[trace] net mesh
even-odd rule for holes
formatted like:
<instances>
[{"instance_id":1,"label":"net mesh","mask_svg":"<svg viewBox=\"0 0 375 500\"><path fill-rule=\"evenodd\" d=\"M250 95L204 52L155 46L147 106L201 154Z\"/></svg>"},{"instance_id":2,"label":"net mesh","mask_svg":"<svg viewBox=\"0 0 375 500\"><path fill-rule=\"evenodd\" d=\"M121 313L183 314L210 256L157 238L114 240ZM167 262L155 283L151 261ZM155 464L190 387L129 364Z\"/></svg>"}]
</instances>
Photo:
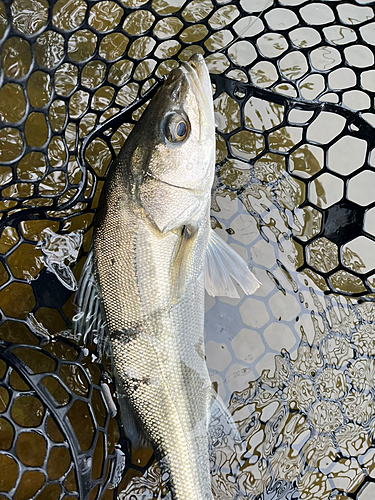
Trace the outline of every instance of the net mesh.
<instances>
[{"instance_id":1,"label":"net mesh","mask_svg":"<svg viewBox=\"0 0 375 500\"><path fill-rule=\"evenodd\" d=\"M239 480L241 495L253 498L366 498L372 488L374 400L373 395L374 349L371 334L374 313L372 303L375 286L375 198L371 188L375 175L373 126L375 21L372 2L359 1L249 0L230 2L215 0L92 1L74 0L18 0L0 2L1 67L0 110L0 258L1 356L3 369L0 387L4 433L0 430L0 461L13 471L0 487L3 498L109 498L137 496L145 485L139 477L148 469L148 495L165 490L149 449L136 454L119 430L103 393L103 369L92 359L94 354L57 334L70 327L74 312L72 291L66 288L67 278L47 263L45 247L75 235L83 243L72 271L77 280L91 243L93 217L110 162L117 154L163 76L196 51L204 55L212 77L217 128L217 167L212 202L212 226L248 257L266 288L262 295L234 304L217 301L207 305L207 324L211 326L218 311L222 322L218 327L208 326L207 360L212 375L219 382L244 433L248 451ZM107 488L118 459L114 445L120 441L126 457L125 477L117 490ZM39 440L46 454L27 458L24 448ZM244 353L241 338L254 340L250 354ZM41 419L29 425L25 419L32 410ZM89 435L81 437L81 422L88 422ZM217 331L222 327L230 336L229 345ZM269 354L277 364L273 372L265 359ZM58 261L70 265L67 253ZM234 458L226 454L222 467ZM218 474L214 491L221 490Z\"/></svg>"}]
</instances>

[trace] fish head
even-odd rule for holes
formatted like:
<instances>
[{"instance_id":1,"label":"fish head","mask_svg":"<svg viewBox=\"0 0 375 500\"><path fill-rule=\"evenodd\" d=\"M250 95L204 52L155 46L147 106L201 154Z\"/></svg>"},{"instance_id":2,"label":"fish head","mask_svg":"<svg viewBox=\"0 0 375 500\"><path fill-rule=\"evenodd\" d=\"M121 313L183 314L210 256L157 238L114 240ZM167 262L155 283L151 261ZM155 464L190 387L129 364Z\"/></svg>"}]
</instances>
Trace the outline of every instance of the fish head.
<instances>
[{"instance_id":1,"label":"fish head","mask_svg":"<svg viewBox=\"0 0 375 500\"><path fill-rule=\"evenodd\" d=\"M137 134L137 144L133 146L134 150L132 161L136 169L142 168L144 179L153 178L172 186L191 190L198 194L209 193L213 182L215 158L215 129L211 83L208 71L203 58L200 54L194 54L188 62L182 62L180 66L172 71L162 85L137 124L134 130Z\"/></svg>"}]
</instances>

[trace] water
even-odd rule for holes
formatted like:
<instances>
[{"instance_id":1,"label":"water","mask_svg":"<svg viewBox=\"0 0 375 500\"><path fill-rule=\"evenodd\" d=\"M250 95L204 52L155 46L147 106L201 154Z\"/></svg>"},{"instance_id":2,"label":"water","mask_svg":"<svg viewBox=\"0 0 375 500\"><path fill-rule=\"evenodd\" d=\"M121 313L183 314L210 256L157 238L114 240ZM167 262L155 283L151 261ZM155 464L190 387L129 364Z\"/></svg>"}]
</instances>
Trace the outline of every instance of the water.
<instances>
[{"instance_id":1,"label":"water","mask_svg":"<svg viewBox=\"0 0 375 500\"><path fill-rule=\"evenodd\" d=\"M0 92L0 168L2 225L0 241L0 305L3 315L0 336L10 347L2 356L4 366L1 382L3 407L0 436L1 458L11 471L17 459L24 465L21 484L16 483L17 472L10 472L2 495L31 497L40 487L48 498L77 497L77 475L71 467L42 479L38 467L42 446L33 458L25 458L9 422L33 409L43 419L34 424L58 452L76 454L76 471L91 453L95 464L92 480L107 475L100 465L112 456L119 437L116 420L111 418L101 391L98 363L78 348L48 339L69 327L74 311L71 292L61 285L61 279L48 272L42 249L47 234L82 234L83 251L70 267L69 283L78 278L91 242L92 220L109 163L124 143L133 123L126 124L111 135L93 136L84 153L88 168L82 167L76 141L145 94L155 81L195 51L205 53L218 94L215 99L218 167L212 202L212 221L216 231L246 259L263 286L252 297L206 299L206 358L211 375L238 424L247 448L238 479L244 497L345 500L349 493L360 500L371 498L371 485L365 478L373 476L374 378L372 331L375 311L371 301L374 289L373 158L373 123L374 61L373 8L363 2L306 2L294 0L279 2L247 1L224 3L172 1L93 2L59 0L52 9L45 1L15 0L9 8L0 2L2 85ZM127 466L117 494L124 498L166 494L150 450L127 452ZM37 351L55 361L53 367L40 363L41 374L28 367ZM217 461L223 470L242 458L225 451ZM214 491L232 488L217 469L213 477ZM28 410L20 414L7 394L33 398L19 400ZM214 53L240 33L242 38L221 54ZM12 343L38 347L25 347L22 357ZM230 86L220 79L224 72L233 82ZM7 15L13 18L13 32L8 31ZM110 436L105 450L103 424ZM114 491L107 489L102 498L113 498ZM48 451L43 468L54 458ZM102 494L98 485L89 497ZM143 108L132 113L137 120ZM147 468L148 480L140 478ZM250 94L249 80L256 87ZM93 382L94 393L86 393ZM82 434L81 421L88 432ZM26 482L37 490L27 490Z\"/></svg>"}]
</instances>

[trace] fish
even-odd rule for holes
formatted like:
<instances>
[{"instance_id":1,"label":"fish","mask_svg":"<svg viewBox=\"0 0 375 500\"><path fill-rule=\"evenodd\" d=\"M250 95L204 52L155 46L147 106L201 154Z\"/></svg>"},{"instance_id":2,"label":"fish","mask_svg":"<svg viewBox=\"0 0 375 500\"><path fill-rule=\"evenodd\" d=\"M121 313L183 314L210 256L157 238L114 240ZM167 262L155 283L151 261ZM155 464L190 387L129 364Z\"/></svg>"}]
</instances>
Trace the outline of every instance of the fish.
<instances>
[{"instance_id":1,"label":"fish","mask_svg":"<svg viewBox=\"0 0 375 500\"><path fill-rule=\"evenodd\" d=\"M81 332L89 324L91 329L105 332L111 354L124 430L136 448L150 442L162 469L168 472L173 500L209 500L213 498L211 484L208 429L210 418L223 404L213 389L205 359L204 346L204 313L205 287L209 294L238 297L234 279L247 295L252 293L260 286L243 259L211 229L210 215L211 193L215 171L215 124L211 82L205 62L201 55L196 54L172 71L162 84L132 131L111 167L101 195L95 221L92 246L81 277L78 303L81 310Z\"/></svg>"}]
</instances>

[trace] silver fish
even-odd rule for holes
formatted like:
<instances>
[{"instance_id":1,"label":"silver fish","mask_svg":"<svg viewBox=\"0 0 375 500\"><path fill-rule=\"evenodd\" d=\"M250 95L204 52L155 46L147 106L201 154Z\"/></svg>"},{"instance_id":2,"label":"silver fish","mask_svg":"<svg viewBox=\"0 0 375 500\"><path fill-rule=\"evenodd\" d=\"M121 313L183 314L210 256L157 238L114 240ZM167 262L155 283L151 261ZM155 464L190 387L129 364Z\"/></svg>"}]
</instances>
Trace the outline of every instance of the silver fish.
<instances>
[{"instance_id":1,"label":"silver fish","mask_svg":"<svg viewBox=\"0 0 375 500\"><path fill-rule=\"evenodd\" d=\"M84 318L93 318L99 330L104 314L117 381L124 426L135 447L145 438L151 442L161 463L166 465L169 473L173 498L177 500L212 500L209 456L208 427L210 413L219 399L212 395L212 386L204 357L204 288L212 295L238 296L231 277L239 282L246 293L253 293L259 284L243 260L210 229L210 206L215 164L215 127L211 85L208 71L202 56L194 55L188 63L184 62L164 82L130 135L111 169L99 205L92 247L81 281L80 302Z\"/></svg>"}]
</instances>

